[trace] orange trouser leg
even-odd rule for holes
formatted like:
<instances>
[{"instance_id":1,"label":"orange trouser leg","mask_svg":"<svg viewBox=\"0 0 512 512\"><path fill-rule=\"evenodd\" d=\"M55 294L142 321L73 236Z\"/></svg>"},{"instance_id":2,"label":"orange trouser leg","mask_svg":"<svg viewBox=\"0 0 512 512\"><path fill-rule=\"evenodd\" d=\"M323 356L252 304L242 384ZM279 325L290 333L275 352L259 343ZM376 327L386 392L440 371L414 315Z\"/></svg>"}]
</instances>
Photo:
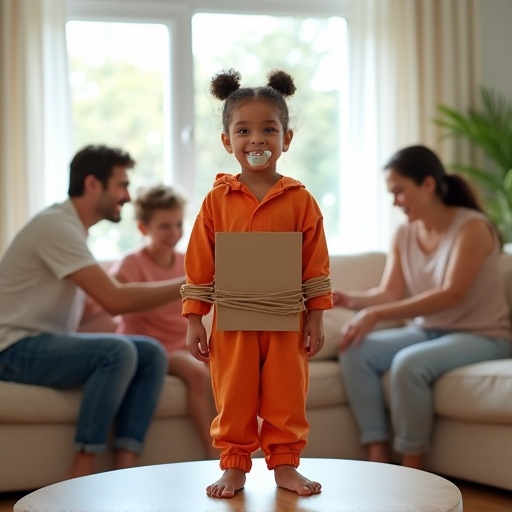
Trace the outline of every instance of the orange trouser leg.
<instances>
[{"instance_id":1,"label":"orange trouser leg","mask_svg":"<svg viewBox=\"0 0 512 512\"><path fill-rule=\"evenodd\" d=\"M259 414L263 420L260 432L261 446L265 456L268 468L273 469L279 465L288 464L298 467L301 452L306 445L309 428L306 418L305 407L308 385L308 360L304 345L302 332L270 332L262 334L266 351L263 365L261 371L261 390Z\"/></svg>"},{"instance_id":2,"label":"orange trouser leg","mask_svg":"<svg viewBox=\"0 0 512 512\"><path fill-rule=\"evenodd\" d=\"M210 353L210 369L212 381L212 385L218 416L213 420L211 431L214 446L222 451L220 464L222 469L236 468L248 472L252 466L250 454L260 446L257 419L259 399L260 375L260 354L258 332L222 331L224 332L212 332L209 345Z\"/></svg>"},{"instance_id":3,"label":"orange trouser leg","mask_svg":"<svg viewBox=\"0 0 512 512\"><path fill-rule=\"evenodd\" d=\"M250 454L260 446L257 421L257 414L263 419L260 433L261 443L269 469L282 464L298 466L300 454L306 443L309 428L305 415L305 403L308 381L308 362L301 332L213 332L210 342L210 367L213 388L218 414L212 424L211 434L214 440L214 446L222 450L221 469L237 468L247 472L252 468Z\"/></svg>"}]
</instances>

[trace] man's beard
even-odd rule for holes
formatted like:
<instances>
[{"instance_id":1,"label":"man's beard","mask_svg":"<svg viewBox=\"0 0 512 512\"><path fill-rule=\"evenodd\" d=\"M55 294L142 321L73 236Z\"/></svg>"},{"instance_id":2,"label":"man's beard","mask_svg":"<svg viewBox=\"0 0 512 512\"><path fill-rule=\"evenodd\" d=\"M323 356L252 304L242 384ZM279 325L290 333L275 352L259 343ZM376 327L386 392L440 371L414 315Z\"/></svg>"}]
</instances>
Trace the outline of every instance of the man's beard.
<instances>
[{"instance_id":1,"label":"man's beard","mask_svg":"<svg viewBox=\"0 0 512 512\"><path fill-rule=\"evenodd\" d=\"M99 212L102 219L107 220L114 223L119 223L121 220L121 210L113 209L118 206L123 206L124 202L121 203L117 203L113 206L104 204L99 206Z\"/></svg>"}]
</instances>

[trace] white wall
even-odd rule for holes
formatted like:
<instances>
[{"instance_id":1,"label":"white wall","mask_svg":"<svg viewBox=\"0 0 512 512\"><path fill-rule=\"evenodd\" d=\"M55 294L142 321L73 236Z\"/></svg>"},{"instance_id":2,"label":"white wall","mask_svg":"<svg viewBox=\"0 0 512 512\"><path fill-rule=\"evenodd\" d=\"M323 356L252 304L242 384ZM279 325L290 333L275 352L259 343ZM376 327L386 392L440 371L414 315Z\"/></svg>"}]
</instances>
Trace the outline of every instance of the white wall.
<instances>
[{"instance_id":1,"label":"white wall","mask_svg":"<svg viewBox=\"0 0 512 512\"><path fill-rule=\"evenodd\" d=\"M481 48L481 69L482 85L490 87L507 98L512 99L512 68L511 64L512 34L512 0L479 0L479 25L482 43Z\"/></svg>"}]
</instances>

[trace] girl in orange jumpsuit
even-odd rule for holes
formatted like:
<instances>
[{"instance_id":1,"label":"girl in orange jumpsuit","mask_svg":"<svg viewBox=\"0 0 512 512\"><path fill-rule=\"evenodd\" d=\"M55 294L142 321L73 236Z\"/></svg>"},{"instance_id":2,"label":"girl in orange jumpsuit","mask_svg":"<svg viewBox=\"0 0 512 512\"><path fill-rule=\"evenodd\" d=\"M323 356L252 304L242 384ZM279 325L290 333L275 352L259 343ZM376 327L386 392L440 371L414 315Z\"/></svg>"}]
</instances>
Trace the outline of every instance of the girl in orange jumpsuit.
<instances>
[{"instance_id":1,"label":"girl in orange jumpsuit","mask_svg":"<svg viewBox=\"0 0 512 512\"><path fill-rule=\"evenodd\" d=\"M222 142L226 150L234 155L241 166L241 172L237 175L218 174L213 188L205 198L193 228L185 259L187 283L183 290L183 313L188 319L187 347L196 358L210 363L213 390L218 414L212 424L211 432L215 447L222 450L220 465L224 472L221 478L207 487L207 495L220 498L230 498L245 485L245 474L251 470L251 453L261 446L269 469L273 469L277 485L304 495L320 493L321 485L297 472L301 452L306 444L309 427L304 413L308 384L308 359L319 351L323 345L322 310L333 307L329 279L329 261L324 232L322 215L314 199L299 181L277 174L276 165L281 154L288 150L294 133L288 127L289 116L285 98L296 92L292 77L283 71L269 73L267 86L254 88L240 88L240 73L231 70L215 75L211 82L211 93L219 99L224 100ZM323 278L327 285L321 294L307 299L301 319L301 330L296 332L217 331L214 325L209 342L201 319L210 309L210 303L186 294L188 289L213 283L215 272L215 232L247 232L248 231L302 232L302 283L314 278ZM258 429L258 416L263 420Z\"/></svg>"}]
</instances>

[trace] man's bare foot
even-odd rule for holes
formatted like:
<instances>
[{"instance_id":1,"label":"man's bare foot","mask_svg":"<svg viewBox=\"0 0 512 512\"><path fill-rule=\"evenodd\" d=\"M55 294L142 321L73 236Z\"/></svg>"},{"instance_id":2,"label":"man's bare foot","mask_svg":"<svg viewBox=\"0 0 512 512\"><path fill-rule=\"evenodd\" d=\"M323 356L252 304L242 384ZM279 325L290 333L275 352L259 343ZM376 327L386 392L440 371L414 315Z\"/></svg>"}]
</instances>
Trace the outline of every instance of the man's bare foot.
<instances>
[{"instance_id":1,"label":"man's bare foot","mask_svg":"<svg viewBox=\"0 0 512 512\"><path fill-rule=\"evenodd\" d=\"M117 450L115 454L114 465L115 469L123 469L130 468L135 466L137 462L137 455L133 452L126 450Z\"/></svg>"},{"instance_id":2,"label":"man's bare foot","mask_svg":"<svg viewBox=\"0 0 512 512\"><path fill-rule=\"evenodd\" d=\"M321 492L321 484L317 482L309 480L298 472L295 467L288 465L280 465L275 468L274 473L276 484L280 487L293 491L302 496L317 494Z\"/></svg>"},{"instance_id":3,"label":"man's bare foot","mask_svg":"<svg viewBox=\"0 0 512 512\"><path fill-rule=\"evenodd\" d=\"M78 477L92 475L95 471L95 454L82 452L78 452L74 455L71 466L67 474L67 479L77 478Z\"/></svg>"},{"instance_id":4,"label":"man's bare foot","mask_svg":"<svg viewBox=\"0 0 512 512\"><path fill-rule=\"evenodd\" d=\"M232 468L234 469L227 469L221 478L206 488L206 492L208 496L218 498L232 498L236 492L240 490L244 487L246 479L246 474L243 470Z\"/></svg>"}]
</instances>

